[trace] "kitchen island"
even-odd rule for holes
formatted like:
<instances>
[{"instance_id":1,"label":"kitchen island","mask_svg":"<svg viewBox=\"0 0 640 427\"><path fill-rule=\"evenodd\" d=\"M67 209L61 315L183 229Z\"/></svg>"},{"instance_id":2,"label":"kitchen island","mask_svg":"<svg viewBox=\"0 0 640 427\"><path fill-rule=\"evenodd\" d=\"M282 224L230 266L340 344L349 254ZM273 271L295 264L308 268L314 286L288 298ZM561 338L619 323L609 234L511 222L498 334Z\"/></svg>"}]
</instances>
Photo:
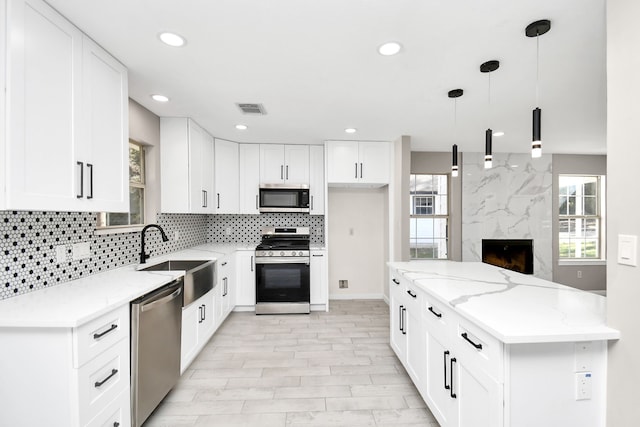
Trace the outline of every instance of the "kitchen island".
<instances>
[{"instance_id":1,"label":"kitchen island","mask_svg":"<svg viewBox=\"0 0 640 427\"><path fill-rule=\"evenodd\" d=\"M389 264L391 346L404 365L427 404L442 426L498 427L503 426L604 426L606 406L606 370L607 340L619 339L619 332L606 326L606 301L604 297L526 275L481 263L464 263L448 261L417 261Z\"/></svg>"}]
</instances>

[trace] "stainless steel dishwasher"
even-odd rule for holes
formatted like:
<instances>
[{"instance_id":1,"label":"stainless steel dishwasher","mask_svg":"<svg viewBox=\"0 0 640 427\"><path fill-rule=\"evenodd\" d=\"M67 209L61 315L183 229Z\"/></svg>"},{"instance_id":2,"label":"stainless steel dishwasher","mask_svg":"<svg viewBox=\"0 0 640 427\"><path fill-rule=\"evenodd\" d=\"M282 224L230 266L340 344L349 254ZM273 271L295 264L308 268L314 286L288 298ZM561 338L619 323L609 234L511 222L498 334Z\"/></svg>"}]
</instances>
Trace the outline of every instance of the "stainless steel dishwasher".
<instances>
[{"instance_id":1,"label":"stainless steel dishwasher","mask_svg":"<svg viewBox=\"0 0 640 427\"><path fill-rule=\"evenodd\" d=\"M181 278L131 302L131 408L132 426L139 427L144 422L170 390L177 382L180 376L181 325L183 282Z\"/></svg>"}]
</instances>

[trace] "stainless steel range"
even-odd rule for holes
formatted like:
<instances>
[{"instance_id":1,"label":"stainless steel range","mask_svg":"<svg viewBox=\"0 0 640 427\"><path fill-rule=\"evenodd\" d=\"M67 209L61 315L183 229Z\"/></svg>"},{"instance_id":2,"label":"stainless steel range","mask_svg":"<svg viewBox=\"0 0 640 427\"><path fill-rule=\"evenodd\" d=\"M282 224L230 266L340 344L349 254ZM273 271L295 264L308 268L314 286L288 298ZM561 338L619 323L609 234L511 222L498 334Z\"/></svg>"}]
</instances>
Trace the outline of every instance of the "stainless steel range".
<instances>
[{"instance_id":1,"label":"stainless steel range","mask_svg":"<svg viewBox=\"0 0 640 427\"><path fill-rule=\"evenodd\" d=\"M310 232L309 227L266 227L261 229L262 240L256 249L256 314L283 314L310 313L310 269L309 246Z\"/></svg>"}]
</instances>

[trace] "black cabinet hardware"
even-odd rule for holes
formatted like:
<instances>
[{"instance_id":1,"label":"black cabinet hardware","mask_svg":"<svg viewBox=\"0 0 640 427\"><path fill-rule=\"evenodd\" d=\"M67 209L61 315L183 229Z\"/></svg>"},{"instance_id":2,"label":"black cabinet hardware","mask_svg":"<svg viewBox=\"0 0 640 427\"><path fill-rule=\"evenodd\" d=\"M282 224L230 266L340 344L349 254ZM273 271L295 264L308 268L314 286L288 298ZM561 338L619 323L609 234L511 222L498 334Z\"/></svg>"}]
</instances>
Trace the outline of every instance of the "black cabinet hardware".
<instances>
[{"instance_id":1,"label":"black cabinet hardware","mask_svg":"<svg viewBox=\"0 0 640 427\"><path fill-rule=\"evenodd\" d=\"M254 269L254 256L251 256L251 270L253 273Z\"/></svg>"},{"instance_id":2,"label":"black cabinet hardware","mask_svg":"<svg viewBox=\"0 0 640 427\"><path fill-rule=\"evenodd\" d=\"M203 319L202 311L203 307L202 305L198 307L199 315L198 319L198 323L202 323Z\"/></svg>"},{"instance_id":3,"label":"black cabinet hardware","mask_svg":"<svg viewBox=\"0 0 640 427\"><path fill-rule=\"evenodd\" d=\"M450 397L454 399L458 397L457 396L455 392L454 394L454 363L458 363L456 358L451 358L450 361Z\"/></svg>"},{"instance_id":4,"label":"black cabinet hardware","mask_svg":"<svg viewBox=\"0 0 640 427\"><path fill-rule=\"evenodd\" d=\"M223 263L220 265L225 266L227 265L227 262L221 262Z\"/></svg>"},{"instance_id":5,"label":"black cabinet hardware","mask_svg":"<svg viewBox=\"0 0 640 427\"><path fill-rule=\"evenodd\" d=\"M112 369L111 373L107 376L104 380L95 382L94 386L97 388L101 387L104 384L119 372L118 371L117 369Z\"/></svg>"},{"instance_id":6,"label":"black cabinet hardware","mask_svg":"<svg viewBox=\"0 0 640 427\"><path fill-rule=\"evenodd\" d=\"M206 320L206 304L203 304L202 307L202 317L203 315L202 319L203 321Z\"/></svg>"},{"instance_id":7,"label":"black cabinet hardware","mask_svg":"<svg viewBox=\"0 0 640 427\"><path fill-rule=\"evenodd\" d=\"M201 190L202 196L202 208L207 207L206 192L206 190Z\"/></svg>"},{"instance_id":8,"label":"black cabinet hardware","mask_svg":"<svg viewBox=\"0 0 640 427\"><path fill-rule=\"evenodd\" d=\"M93 165L87 163L87 167L89 170L89 194L87 197L87 199L92 199L93 197Z\"/></svg>"},{"instance_id":9,"label":"black cabinet hardware","mask_svg":"<svg viewBox=\"0 0 640 427\"><path fill-rule=\"evenodd\" d=\"M363 163L360 163L360 178L362 178L363 168Z\"/></svg>"},{"instance_id":10,"label":"black cabinet hardware","mask_svg":"<svg viewBox=\"0 0 640 427\"><path fill-rule=\"evenodd\" d=\"M447 359L450 354L450 352L448 350L443 352L443 358L444 364L443 362L444 376L444 389L448 390L451 388L450 387L447 383Z\"/></svg>"},{"instance_id":11,"label":"black cabinet hardware","mask_svg":"<svg viewBox=\"0 0 640 427\"><path fill-rule=\"evenodd\" d=\"M286 175L286 180L290 179L289 178L288 172L289 168L288 164L286 167L286 173L285 177Z\"/></svg>"},{"instance_id":12,"label":"black cabinet hardware","mask_svg":"<svg viewBox=\"0 0 640 427\"><path fill-rule=\"evenodd\" d=\"M428 307L428 310L434 315L439 318L443 317L441 313L437 313L433 308L433 306L429 306L431 307Z\"/></svg>"},{"instance_id":13,"label":"black cabinet hardware","mask_svg":"<svg viewBox=\"0 0 640 427\"><path fill-rule=\"evenodd\" d=\"M94 339L98 339L111 332L117 329L118 325L116 324L112 324L109 329L108 329L101 333L95 333L93 336Z\"/></svg>"},{"instance_id":14,"label":"black cabinet hardware","mask_svg":"<svg viewBox=\"0 0 640 427\"><path fill-rule=\"evenodd\" d=\"M355 165L355 177L357 180L358 174L358 169L357 162L353 165Z\"/></svg>"},{"instance_id":15,"label":"black cabinet hardware","mask_svg":"<svg viewBox=\"0 0 640 427\"><path fill-rule=\"evenodd\" d=\"M284 174L283 169L284 171L284 167L282 164L281 166L281 179L284 179Z\"/></svg>"},{"instance_id":16,"label":"black cabinet hardware","mask_svg":"<svg viewBox=\"0 0 640 427\"><path fill-rule=\"evenodd\" d=\"M259 209L259 197L260 196L256 195L256 210Z\"/></svg>"},{"instance_id":17,"label":"black cabinet hardware","mask_svg":"<svg viewBox=\"0 0 640 427\"><path fill-rule=\"evenodd\" d=\"M217 209L220 209L220 193L217 193Z\"/></svg>"},{"instance_id":18,"label":"black cabinet hardware","mask_svg":"<svg viewBox=\"0 0 640 427\"><path fill-rule=\"evenodd\" d=\"M399 329L402 333L403 331L403 307L401 304L399 307Z\"/></svg>"},{"instance_id":19,"label":"black cabinet hardware","mask_svg":"<svg viewBox=\"0 0 640 427\"><path fill-rule=\"evenodd\" d=\"M406 323L405 325L406 319L406 309L404 306L402 309L402 334L405 335L406 335L407 331L406 330Z\"/></svg>"},{"instance_id":20,"label":"black cabinet hardware","mask_svg":"<svg viewBox=\"0 0 640 427\"><path fill-rule=\"evenodd\" d=\"M397 285L401 284L400 283L399 281L394 278L392 279L393 283L395 283Z\"/></svg>"},{"instance_id":21,"label":"black cabinet hardware","mask_svg":"<svg viewBox=\"0 0 640 427\"><path fill-rule=\"evenodd\" d=\"M120 423L118 422L114 422L113 425L113 427L119 427L120 425Z\"/></svg>"},{"instance_id":22,"label":"black cabinet hardware","mask_svg":"<svg viewBox=\"0 0 640 427\"><path fill-rule=\"evenodd\" d=\"M75 195L78 198L83 198L84 196L84 166L83 162L77 161L77 165L81 166L80 167L80 194Z\"/></svg>"},{"instance_id":23,"label":"black cabinet hardware","mask_svg":"<svg viewBox=\"0 0 640 427\"><path fill-rule=\"evenodd\" d=\"M482 344L476 343L469 338L467 333L466 332L461 334L462 338L463 338L469 343L475 347L476 349L480 350L483 348Z\"/></svg>"},{"instance_id":24,"label":"black cabinet hardware","mask_svg":"<svg viewBox=\"0 0 640 427\"><path fill-rule=\"evenodd\" d=\"M412 298L416 298L418 296L412 292L410 291L412 290L407 290L407 292Z\"/></svg>"}]
</instances>

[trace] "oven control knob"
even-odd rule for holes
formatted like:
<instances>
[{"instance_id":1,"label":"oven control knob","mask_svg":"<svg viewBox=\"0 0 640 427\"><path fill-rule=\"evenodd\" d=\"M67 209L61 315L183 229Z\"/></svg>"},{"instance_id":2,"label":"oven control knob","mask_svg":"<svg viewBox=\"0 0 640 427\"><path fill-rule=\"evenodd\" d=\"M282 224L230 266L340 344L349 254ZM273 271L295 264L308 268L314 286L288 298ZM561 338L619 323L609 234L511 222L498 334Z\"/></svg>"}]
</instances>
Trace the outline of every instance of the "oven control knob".
<instances>
[{"instance_id":1,"label":"oven control knob","mask_svg":"<svg viewBox=\"0 0 640 427\"><path fill-rule=\"evenodd\" d=\"M273 254L273 252L271 251L269 251L268 256L272 256Z\"/></svg>"},{"instance_id":2,"label":"oven control knob","mask_svg":"<svg viewBox=\"0 0 640 427\"><path fill-rule=\"evenodd\" d=\"M280 256L285 256L285 252L283 251L281 251L280 254Z\"/></svg>"},{"instance_id":3,"label":"oven control knob","mask_svg":"<svg viewBox=\"0 0 640 427\"><path fill-rule=\"evenodd\" d=\"M303 252L301 250L299 253L299 256L303 256Z\"/></svg>"},{"instance_id":4,"label":"oven control knob","mask_svg":"<svg viewBox=\"0 0 640 427\"><path fill-rule=\"evenodd\" d=\"M296 252L294 251L292 251L291 256L296 256Z\"/></svg>"}]
</instances>

